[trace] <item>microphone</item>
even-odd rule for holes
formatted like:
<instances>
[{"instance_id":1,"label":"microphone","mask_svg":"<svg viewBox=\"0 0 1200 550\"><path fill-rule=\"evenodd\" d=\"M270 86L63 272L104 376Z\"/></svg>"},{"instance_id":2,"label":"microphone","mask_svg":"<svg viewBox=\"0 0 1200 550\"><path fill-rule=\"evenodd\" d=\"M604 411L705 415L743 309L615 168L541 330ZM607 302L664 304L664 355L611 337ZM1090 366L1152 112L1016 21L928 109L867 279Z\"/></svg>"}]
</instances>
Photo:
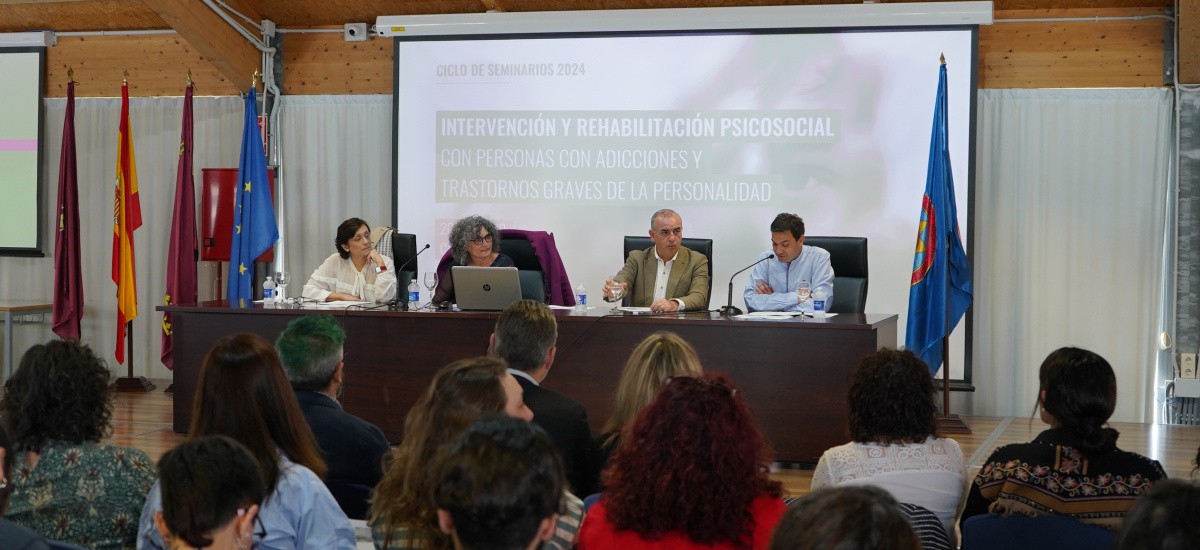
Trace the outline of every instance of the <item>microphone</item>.
<instances>
[{"instance_id":1,"label":"microphone","mask_svg":"<svg viewBox=\"0 0 1200 550\"><path fill-rule=\"evenodd\" d=\"M720 308L719 313L727 316L740 315L744 312L739 308L732 306L733 280L736 276L767 260L775 258L775 254L772 253L765 257L736 272L730 279L728 287L728 298L727 305Z\"/></svg>"},{"instance_id":2,"label":"microphone","mask_svg":"<svg viewBox=\"0 0 1200 550\"><path fill-rule=\"evenodd\" d=\"M424 247L411 257L399 267L397 269L397 275L410 263L414 261L421 253L430 248L430 244L427 243ZM397 288L397 297L391 302L390 306L397 308L402 301L401 298L403 292L407 292L407 289ZM402 300L406 305L407 310L407 300ZM416 272L412 278L416 278Z\"/></svg>"}]
</instances>

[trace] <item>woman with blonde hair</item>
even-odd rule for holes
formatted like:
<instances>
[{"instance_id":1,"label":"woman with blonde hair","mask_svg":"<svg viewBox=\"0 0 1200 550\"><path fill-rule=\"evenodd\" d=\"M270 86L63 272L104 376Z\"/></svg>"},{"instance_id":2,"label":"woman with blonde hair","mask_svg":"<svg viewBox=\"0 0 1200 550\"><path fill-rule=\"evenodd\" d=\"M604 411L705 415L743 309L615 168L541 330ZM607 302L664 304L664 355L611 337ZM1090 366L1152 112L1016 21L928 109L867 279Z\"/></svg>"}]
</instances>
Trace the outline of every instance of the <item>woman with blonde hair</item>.
<instances>
[{"instance_id":1,"label":"woman with blonde hair","mask_svg":"<svg viewBox=\"0 0 1200 550\"><path fill-rule=\"evenodd\" d=\"M633 422L639 412L654 400L662 386L673 376L697 376L703 373L700 361L693 347L673 332L659 331L645 338L634 350L627 361L619 380L613 413L604 425L601 435L596 438L595 443L600 455L597 463L602 470L619 445L623 429Z\"/></svg>"}]
</instances>

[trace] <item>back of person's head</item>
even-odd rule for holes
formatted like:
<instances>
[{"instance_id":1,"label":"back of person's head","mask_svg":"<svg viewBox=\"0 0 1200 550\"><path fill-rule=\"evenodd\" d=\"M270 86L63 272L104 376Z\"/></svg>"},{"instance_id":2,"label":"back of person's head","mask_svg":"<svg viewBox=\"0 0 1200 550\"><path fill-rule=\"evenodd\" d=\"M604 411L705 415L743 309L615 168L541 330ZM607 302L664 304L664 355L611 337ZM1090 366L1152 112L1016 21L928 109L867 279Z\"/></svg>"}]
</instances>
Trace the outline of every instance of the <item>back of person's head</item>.
<instances>
[{"instance_id":1,"label":"back of person's head","mask_svg":"<svg viewBox=\"0 0 1200 550\"><path fill-rule=\"evenodd\" d=\"M1200 486L1177 479L1166 479L1156 482L1152 488L1141 497L1125 518L1121 532L1117 536L1115 546L1116 550L1192 550L1200 547Z\"/></svg>"},{"instance_id":2,"label":"back of person's head","mask_svg":"<svg viewBox=\"0 0 1200 550\"><path fill-rule=\"evenodd\" d=\"M163 538L170 547L172 538L181 539L193 548L207 547L214 544L214 535L236 518L252 513L251 506L261 505L266 496L266 490L257 463L244 446L230 438L223 436L206 436L182 443L163 455L158 464L158 473L162 495L161 518L155 518ZM239 531L236 536L248 545L253 536L252 524L241 528L251 532Z\"/></svg>"},{"instance_id":3,"label":"back of person's head","mask_svg":"<svg viewBox=\"0 0 1200 550\"><path fill-rule=\"evenodd\" d=\"M684 375L697 376L702 374L703 370L697 354L691 345L673 332L661 331L650 335L640 342L627 360L618 382L614 410L604 427L603 432L615 435L627 426L645 406L654 400L663 384L671 377Z\"/></svg>"},{"instance_id":4,"label":"back of person's head","mask_svg":"<svg viewBox=\"0 0 1200 550\"><path fill-rule=\"evenodd\" d=\"M383 529L387 545L394 529L407 527L413 540L420 540L424 549L433 550L451 547L451 540L438 526L435 508L430 498L434 488L429 469L460 435L484 414L504 412L507 399L502 378L508 376L506 362L500 358L480 357L456 361L438 371L425 394L413 406L406 417L402 443L391 453L382 479L373 494L370 516L371 523Z\"/></svg>"},{"instance_id":5,"label":"back of person's head","mask_svg":"<svg viewBox=\"0 0 1200 550\"><path fill-rule=\"evenodd\" d=\"M532 423L502 415L487 415L471 426L439 465L434 499L443 530L448 530L446 515L451 519L454 536L463 547L472 550L515 550L528 548L536 539L543 540L552 534L563 497L565 474L558 454L545 432Z\"/></svg>"},{"instance_id":6,"label":"back of person's head","mask_svg":"<svg viewBox=\"0 0 1200 550\"><path fill-rule=\"evenodd\" d=\"M314 436L305 419L273 347L259 335L241 333L218 340L208 353L201 368L194 400L189 440L209 435L225 435L244 445L258 461L268 493L273 493L279 477L280 450L291 462L307 467L319 476L324 477L326 467L317 450Z\"/></svg>"},{"instance_id":7,"label":"back of person's head","mask_svg":"<svg viewBox=\"0 0 1200 550\"><path fill-rule=\"evenodd\" d=\"M676 377L669 380L652 403L642 410L628 430L607 474L607 506L609 517L617 529L633 531L646 538L655 538L667 532L680 531L697 544L727 543L758 546L760 541L751 541L753 521L750 510L754 499L764 496L779 497L782 485L768 477L773 452L761 434L749 409L726 377L716 373L707 373L699 377Z\"/></svg>"},{"instance_id":8,"label":"back of person's head","mask_svg":"<svg viewBox=\"0 0 1200 550\"><path fill-rule=\"evenodd\" d=\"M505 360L511 368L527 372L533 371L542 366L557 340L557 323L554 315L548 306L533 300L522 300L511 304L502 311L495 327L494 354Z\"/></svg>"},{"instance_id":9,"label":"back of person's head","mask_svg":"<svg viewBox=\"0 0 1200 550\"><path fill-rule=\"evenodd\" d=\"M342 362L345 333L332 315L305 315L291 322L276 340L275 347L286 370L293 389L299 391L319 391L325 389L332 381L338 365Z\"/></svg>"},{"instance_id":10,"label":"back of person's head","mask_svg":"<svg viewBox=\"0 0 1200 550\"><path fill-rule=\"evenodd\" d=\"M7 507L12 490L12 484L11 480L15 461L15 454L10 436L3 418L0 418L0 451L3 455L0 460L0 517L2 517L7 509Z\"/></svg>"},{"instance_id":11,"label":"back of person's head","mask_svg":"<svg viewBox=\"0 0 1200 550\"><path fill-rule=\"evenodd\" d=\"M1117 394L1116 379L1113 369L1106 360L1094 352L1074 347L1063 347L1049 354L1040 367L1039 377L1041 394L1039 398L1041 407L1055 419L1061 427L1074 433L1079 439L1078 449L1085 455L1101 454L1115 449L1118 431L1104 427L1115 409Z\"/></svg>"},{"instance_id":12,"label":"back of person's head","mask_svg":"<svg viewBox=\"0 0 1200 550\"><path fill-rule=\"evenodd\" d=\"M791 505L776 528L770 544L770 550L920 550L920 542L896 499L884 489L867 485L844 485L816 490Z\"/></svg>"},{"instance_id":13,"label":"back of person's head","mask_svg":"<svg viewBox=\"0 0 1200 550\"><path fill-rule=\"evenodd\" d=\"M936 433L936 394L931 373L924 361L908 350L881 349L861 359L851 376L848 389L849 425L851 440L860 443L902 444L922 442Z\"/></svg>"},{"instance_id":14,"label":"back of person's head","mask_svg":"<svg viewBox=\"0 0 1200 550\"><path fill-rule=\"evenodd\" d=\"M805 235L805 226L802 218L794 214L788 213L780 213L775 217L770 226L770 231L773 233L787 232L791 234L794 239L799 239Z\"/></svg>"},{"instance_id":15,"label":"back of person's head","mask_svg":"<svg viewBox=\"0 0 1200 550\"><path fill-rule=\"evenodd\" d=\"M0 401L0 414L7 422L13 442L13 450L41 452L44 445L56 441L78 444L99 441L109 434L113 407L109 372L104 362L87 346L74 341L53 340L31 347L21 358L18 369L4 385L5 390Z\"/></svg>"}]
</instances>

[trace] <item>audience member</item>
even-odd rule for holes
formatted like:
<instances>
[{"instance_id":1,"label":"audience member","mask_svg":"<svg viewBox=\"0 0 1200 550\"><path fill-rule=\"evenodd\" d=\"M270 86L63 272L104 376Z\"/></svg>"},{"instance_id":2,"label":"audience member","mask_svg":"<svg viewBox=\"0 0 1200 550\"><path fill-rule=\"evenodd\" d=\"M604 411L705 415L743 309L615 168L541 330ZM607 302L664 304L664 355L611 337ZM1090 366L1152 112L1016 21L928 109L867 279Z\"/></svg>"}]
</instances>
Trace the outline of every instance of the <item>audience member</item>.
<instances>
[{"instance_id":1,"label":"audience member","mask_svg":"<svg viewBox=\"0 0 1200 550\"><path fill-rule=\"evenodd\" d=\"M351 519L365 519L370 491L382 477L382 458L391 448L380 428L344 411L339 401L344 381L343 345L345 334L332 315L306 315L292 321L279 337L275 344L304 416L314 435L322 457L328 467L325 482L341 508Z\"/></svg>"},{"instance_id":2,"label":"audience member","mask_svg":"<svg viewBox=\"0 0 1200 550\"><path fill-rule=\"evenodd\" d=\"M490 345L495 355L507 361L510 372L523 389L523 401L533 413L533 421L544 429L553 442L560 455L572 492L581 498L595 492L598 469L594 464L595 454L592 445L591 430L586 408L577 401L560 393L540 386L547 376L555 357L557 334L557 326L554 314L547 305L531 300L522 300L509 305L501 313L490 340Z\"/></svg>"},{"instance_id":3,"label":"audience member","mask_svg":"<svg viewBox=\"0 0 1200 550\"><path fill-rule=\"evenodd\" d=\"M702 377L674 377L663 388L655 400L638 415L614 457L612 466L607 472L607 489L597 504L591 508L580 532L579 545L580 550L656 548L702 549L766 548L771 534L784 512L781 484L768 476L773 453L757 427L748 407L723 375L707 374Z\"/></svg>"},{"instance_id":4,"label":"audience member","mask_svg":"<svg viewBox=\"0 0 1200 550\"><path fill-rule=\"evenodd\" d=\"M1040 388L1037 401L1042 420L1051 426L1029 443L1007 445L993 452L972 484L961 520L990 512L1007 516L1016 513L1033 516L1056 514L1115 530L1119 529L1126 514L1139 497L1166 475L1158 461L1116 448L1118 432L1105 426L1115 407L1117 391L1115 374L1108 362L1097 354L1083 349L1067 347L1052 352L1040 366Z\"/></svg>"},{"instance_id":5,"label":"audience member","mask_svg":"<svg viewBox=\"0 0 1200 550\"><path fill-rule=\"evenodd\" d=\"M500 414L531 421L534 415L523 402L521 386L506 370L506 362L497 358L482 357L457 361L438 371L428 389L406 416L403 441L392 452L390 462L385 463L384 476L373 495L370 522L376 547L382 549L406 549L443 550L453 547L452 538L441 530L433 498L436 480L432 474L434 468L466 430L484 414ZM582 518L582 501L564 491L564 511L546 548L565 550L571 548Z\"/></svg>"},{"instance_id":6,"label":"audience member","mask_svg":"<svg viewBox=\"0 0 1200 550\"><path fill-rule=\"evenodd\" d=\"M1115 546L1116 550L1193 550L1200 547L1200 492L1200 486L1180 480L1165 479L1158 482L1140 499L1129 512L1123 528L1117 536Z\"/></svg>"},{"instance_id":7,"label":"audience member","mask_svg":"<svg viewBox=\"0 0 1200 550\"><path fill-rule=\"evenodd\" d=\"M255 519L266 496L266 490L255 459L245 447L228 437L217 435L202 437L182 443L163 455L158 466L163 509L155 513L154 521L160 535L172 550L183 550L203 548L222 549L249 549L254 538Z\"/></svg>"},{"instance_id":8,"label":"audience member","mask_svg":"<svg viewBox=\"0 0 1200 550\"><path fill-rule=\"evenodd\" d=\"M110 435L113 405L108 368L88 347L73 341L55 340L30 348L22 358L17 372L6 382L0 410L9 427L16 464L11 480L13 487L7 518L50 539L98 549L134 548L137 535L136 518L155 478L153 461L140 449L116 446L100 441Z\"/></svg>"},{"instance_id":9,"label":"audience member","mask_svg":"<svg viewBox=\"0 0 1200 550\"><path fill-rule=\"evenodd\" d=\"M601 435L594 441L598 453L597 468L604 469L620 443L622 433L642 409L654 400L660 389L670 377L682 375L700 376L703 372L698 356L691 345L673 332L659 331L645 338L634 350L627 361L618 382L614 409L604 426Z\"/></svg>"},{"instance_id":10,"label":"audience member","mask_svg":"<svg viewBox=\"0 0 1200 550\"><path fill-rule=\"evenodd\" d=\"M353 550L356 544L352 526L321 480L325 467L276 352L269 342L254 334L243 333L219 339L206 356L198 379L188 440L211 435L226 435L246 447L257 462L268 495L258 513L265 533L259 543L263 549L301 550L309 548ZM154 522L155 514L162 509L160 484L156 483L142 512L139 530L139 548L166 548Z\"/></svg>"},{"instance_id":11,"label":"audience member","mask_svg":"<svg viewBox=\"0 0 1200 550\"><path fill-rule=\"evenodd\" d=\"M918 550L922 548L913 530L895 498L883 489L867 485L830 487L815 490L790 506L772 537L770 550Z\"/></svg>"},{"instance_id":12,"label":"audience member","mask_svg":"<svg viewBox=\"0 0 1200 550\"><path fill-rule=\"evenodd\" d=\"M0 421L0 541L4 541L3 548L15 550L49 550L49 546L42 536L24 527L11 522L3 518L7 507L12 487L10 481L12 476L15 453L8 451L13 448L5 424Z\"/></svg>"},{"instance_id":13,"label":"audience member","mask_svg":"<svg viewBox=\"0 0 1200 550\"><path fill-rule=\"evenodd\" d=\"M531 423L501 415L488 415L476 422L461 438L440 466L434 497L440 528L452 537L456 548L472 550L531 550L552 538L565 486L565 474L553 444L543 431Z\"/></svg>"},{"instance_id":14,"label":"audience member","mask_svg":"<svg viewBox=\"0 0 1200 550\"><path fill-rule=\"evenodd\" d=\"M842 484L870 484L887 490L900 502L914 504L930 510L938 516L948 536L953 536L956 512L963 498L966 476L964 459L959 446L954 440L936 437L936 392L928 366L910 351L882 349L861 359L850 379L847 396L851 442L828 450L821 456L813 475L812 490Z\"/></svg>"}]
</instances>

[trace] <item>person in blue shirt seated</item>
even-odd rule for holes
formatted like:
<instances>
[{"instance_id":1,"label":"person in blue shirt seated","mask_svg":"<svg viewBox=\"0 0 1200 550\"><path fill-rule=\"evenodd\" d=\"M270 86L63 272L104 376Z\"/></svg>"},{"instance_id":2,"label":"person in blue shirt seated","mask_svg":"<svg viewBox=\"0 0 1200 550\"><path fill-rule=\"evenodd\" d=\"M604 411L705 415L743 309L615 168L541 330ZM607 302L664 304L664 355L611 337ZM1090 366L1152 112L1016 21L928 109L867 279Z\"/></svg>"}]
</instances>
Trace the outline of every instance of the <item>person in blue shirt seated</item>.
<instances>
[{"instance_id":1,"label":"person in blue shirt seated","mask_svg":"<svg viewBox=\"0 0 1200 550\"><path fill-rule=\"evenodd\" d=\"M834 273L830 263L830 255L826 250L813 246L804 246L805 227L802 219L795 214L780 213L770 225L772 250L764 252L759 256L760 261L774 254L774 259L759 262L752 270L744 291L744 298L748 311L783 311L812 313L813 309L812 296L823 290L825 296L826 310L833 300L832 284ZM808 282L808 288L804 288L801 282Z\"/></svg>"}]
</instances>

